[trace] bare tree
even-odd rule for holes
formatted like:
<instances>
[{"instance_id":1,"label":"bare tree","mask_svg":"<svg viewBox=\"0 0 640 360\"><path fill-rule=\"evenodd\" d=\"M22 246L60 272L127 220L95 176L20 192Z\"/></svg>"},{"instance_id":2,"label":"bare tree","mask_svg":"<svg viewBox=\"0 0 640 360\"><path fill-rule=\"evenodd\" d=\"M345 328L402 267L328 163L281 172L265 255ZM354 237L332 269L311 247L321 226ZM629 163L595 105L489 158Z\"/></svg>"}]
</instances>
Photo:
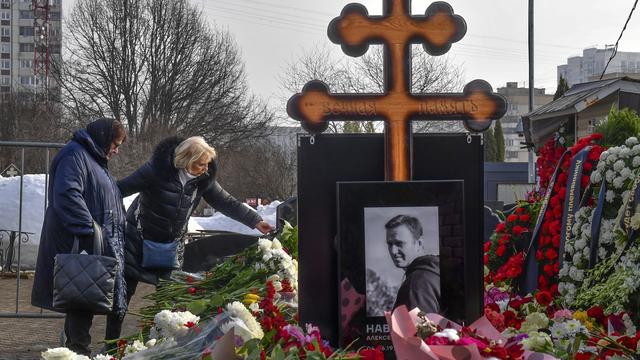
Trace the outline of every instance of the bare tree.
<instances>
[{"instance_id":1,"label":"bare tree","mask_svg":"<svg viewBox=\"0 0 640 360\"><path fill-rule=\"evenodd\" d=\"M132 137L154 142L168 134L201 135L219 147L245 138L262 136L273 115L264 103L249 95L243 64L237 47L231 35L206 23L200 10L186 0L78 0L68 19L66 32L71 36L65 44L67 49L63 63L58 65L65 95L63 100L73 117L82 121L90 115L114 116L125 122Z\"/></svg>"},{"instance_id":2,"label":"bare tree","mask_svg":"<svg viewBox=\"0 0 640 360\"><path fill-rule=\"evenodd\" d=\"M305 53L299 58L288 63L279 79L281 87L284 91L283 99L290 97L292 93L300 92L302 88L308 81L316 79L327 83L331 91L337 93L381 93L384 87L383 52L381 46L371 46L366 54L358 58L351 58L328 47L316 47ZM421 46L415 45L412 49L412 93L419 93L458 92L463 88L463 74L459 67L452 64L447 56L433 57L425 53ZM414 132L439 132L464 131L463 125L457 121L416 121L413 126ZM368 132L381 131L382 127L381 122L362 122L354 123L349 121L339 124L334 122L329 125L329 132Z\"/></svg>"},{"instance_id":3,"label":"bare tree","mask_svg":"<svg viewBox=\"0 0 640 360\"><path fill-rule=\"evenodd\" d=\"M46 101L44 95L40 96L31 89L22 89L18 88L15 92L4 94L0 100L0 140L9 141L40 142L65 142L71 134L61 127L60 118L60 109L56 103ZM44 172L48 166L44 151L40 149L25 149L25 173L37 173ZM20 148L0 147L0 171L10 163L20 166L21 152ZM51 158L55 151L51 151Z\"/></svg>"},{"instance_id":4,"label":"bare tree","mask_svg":"<svg viewBox=\"0 0 640 360\"><path fill-rule=\"evenodd\" d=\"M276 144L268 138L234 147L220 150L219 167L219 173L218 178L220 182L228 191L241 199L257 196L263 198L284 200L296 194L296 172L297 166L295 148L289 148Z\"/></svg>"}]
</instances>

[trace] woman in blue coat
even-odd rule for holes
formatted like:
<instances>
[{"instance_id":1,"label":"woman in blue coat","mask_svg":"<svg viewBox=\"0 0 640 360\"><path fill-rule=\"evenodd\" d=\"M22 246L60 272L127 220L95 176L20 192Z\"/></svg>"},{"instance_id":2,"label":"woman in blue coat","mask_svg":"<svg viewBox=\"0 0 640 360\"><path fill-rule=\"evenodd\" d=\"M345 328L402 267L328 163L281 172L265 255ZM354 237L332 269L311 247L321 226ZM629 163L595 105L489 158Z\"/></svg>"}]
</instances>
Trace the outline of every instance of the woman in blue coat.
<instances>
[{"instance_id":1,"label":"woman in blue coat","mask_svg":"<svg viewBox=\"0 0 640 360\"><path fill-rule=\"evenodd\" d=\"M139 192L139 196L133 202L127 212L125 255L126 268L125 273L128 301L133 295L139 281L157 285L159 278L168 278L172 270L181 266L182 247L191 214L202 198L218 211L229 217L265 234L272 230L271 226L266 222L251 208L238 201L221 187L216 180L216 152L202 137L197 136L186 139L178 137L169 137L160 142L155 149L151 159L129 176L117 183L124 197ZM155 255L144 254L150 245L168 246L176 244L175 256L178 260L173 267L146 266L143 255L150 257ZM123 320L113 316L107 316L107 334L119 334ZM161 250L159 256L170 252Z\"/></svg>"},{"instance_id":2,"label":"woman in blue coat","mask_svg":"<svg viewBox=\"0 0 640 360\"><path fill-rule=\"evenodd\" d=\"M65 311L53 307L53 280L54 260L55 254L70 253L75 237L79 238L81 248L91 252L94 232L93 227L94 222L101 227L103 238L103 254L117 258L119 265L114 294L114 316L123 318L127 308L125 283L123 274L124 266L124 229L125 215L120 192L107 167L108 161L118 153L118 148L126 138L126 132L121 123L116 120L103 118L88 124L86 130L82 129L75 132L71 141L65 145L53 160L50 169L50 181L48 191L48 204L42 229L32 293L32 305L59 312ZM94 314L88 312L66 311L65 323L66 346L74 352L85 355L90 355L91 336L89 332Z\"/></svg>"}]
</instances>

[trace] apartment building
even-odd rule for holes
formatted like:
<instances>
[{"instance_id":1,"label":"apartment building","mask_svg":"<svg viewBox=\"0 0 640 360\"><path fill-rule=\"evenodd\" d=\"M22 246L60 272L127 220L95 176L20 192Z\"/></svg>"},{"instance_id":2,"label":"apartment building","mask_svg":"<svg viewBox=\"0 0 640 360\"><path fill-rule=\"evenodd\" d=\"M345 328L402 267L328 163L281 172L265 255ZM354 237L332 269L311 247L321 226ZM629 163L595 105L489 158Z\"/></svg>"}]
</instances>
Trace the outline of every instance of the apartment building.
<instances>
[{"instance_id":1,"label":"apartment building","mask_svg":"<svg viewBox=\"0 0 640 360\"><path fill-rule=\"evenodd\" d=\"M40 28L36 27L34 7L45 4L49 1L49 10L48 33L49 53L50 61L60 56L61 48L61 0L4 0L0 0L0 97L13 92L33 91L39 83L40 77L35 76L36 47L40 33ZM57 84L49 78L49 90L57 89Z\"/></svg>"},{"instance_id":2,"label":"apartment building","mask_svg":"<svg viewBox=\"0 0 640 360\"><path fill-rule=\"evenodd\" d=\"M557 77L559 81L561 76L565 78L570 88L574 85L592 81L599 80L606 65L613 52L613 48L597 49L596 47L583 50L582 56L577 56L569 57L566 64L557 66ZM626 52L618 51L607 67L604 78L616 78L626 76L632 78L640 78L640 52Z\"/></svg>"},{"instance_id":3,"label":"apartment building","mask_svg":"<svg viewBox=\"0 0 640 360\"><path fill-rule=\"evenodd\" d=\"M498 93L503 95L507 100L507 111L504 116L500 121L503 129L505 142L505 162L528 162L528 151L521 148L520 142L524 142L524 137L517 130L518 123L522 115L527 114L529 109L529 89L525 87L518 87L518 82L507 82L505 87L501 87L497 89ZM553 94L546 94L544 88L534 88L534 109L553 101Z\"/></svg>"}]
</instances>

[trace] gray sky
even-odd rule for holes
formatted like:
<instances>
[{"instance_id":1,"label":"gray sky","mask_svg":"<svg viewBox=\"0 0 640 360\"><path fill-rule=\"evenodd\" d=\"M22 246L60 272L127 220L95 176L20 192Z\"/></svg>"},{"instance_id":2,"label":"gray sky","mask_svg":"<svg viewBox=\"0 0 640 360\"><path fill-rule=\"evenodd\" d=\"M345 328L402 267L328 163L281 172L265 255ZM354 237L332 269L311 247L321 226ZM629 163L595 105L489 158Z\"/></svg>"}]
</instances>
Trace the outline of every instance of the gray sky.
<instances>
[{"instance_id":1,"label":"gray sky","mask_svg":"<svg viewBox=\"0 0 640 360\"><path fill-rule=\"evenodd\" d=\"M355 1L336 0L191 0L201 7L209 20L233 34L242 52L251 89L256 94L275 102L281 92L277 78L287 63L301 55L306 49L324 45L339 48L328 40L326 33L327 25L333 17L338 16L345 5ZM523 87L528 80L527 33L527 0L447 0L456 12L467 21L467 34L461 41L453 45L449 53L451 60L463 68L466 82L479 78L487 81L495 88L505 86L506 81L516 81ZM547 93L554 93L556 85L556 66L566 62L567 57L581 54L585 48L615 43L635 0L536 0L535 5L535 61L534 86L547 88ZM619 45L618 51L640 51L640 8L636 8ZM382 0L359 0L373 16L382 12ZM413 14L422 14L432 1L412 0ZM66 11L73 5L73 0L62 0Z\"/></svg>"}]
</instances>

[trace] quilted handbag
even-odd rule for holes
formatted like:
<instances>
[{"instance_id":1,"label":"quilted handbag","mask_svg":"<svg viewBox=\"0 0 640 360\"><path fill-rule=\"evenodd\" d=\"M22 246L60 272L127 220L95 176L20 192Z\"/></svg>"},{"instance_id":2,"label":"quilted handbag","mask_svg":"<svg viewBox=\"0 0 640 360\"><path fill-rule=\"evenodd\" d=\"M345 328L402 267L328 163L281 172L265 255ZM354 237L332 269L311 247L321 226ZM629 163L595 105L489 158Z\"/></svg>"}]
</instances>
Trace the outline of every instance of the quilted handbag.
<instances>
[{"instance_id":1,"label":"quilted handbag","mask_svg":"<svg viewBox=\"0 0 640 360\"><path fill-rule=\"evenodd\" d=\"M118 264L116 258L102 255L102 233L100 227L94 222L93 254L79 254L79 239L75 238L71 253L67 254L59 254L55 255L54 276L53 307L63 311L70 310L91 312L95 314L108 314L113 310L115 277L118 270Z\"/></svg>"}]
</instances>

